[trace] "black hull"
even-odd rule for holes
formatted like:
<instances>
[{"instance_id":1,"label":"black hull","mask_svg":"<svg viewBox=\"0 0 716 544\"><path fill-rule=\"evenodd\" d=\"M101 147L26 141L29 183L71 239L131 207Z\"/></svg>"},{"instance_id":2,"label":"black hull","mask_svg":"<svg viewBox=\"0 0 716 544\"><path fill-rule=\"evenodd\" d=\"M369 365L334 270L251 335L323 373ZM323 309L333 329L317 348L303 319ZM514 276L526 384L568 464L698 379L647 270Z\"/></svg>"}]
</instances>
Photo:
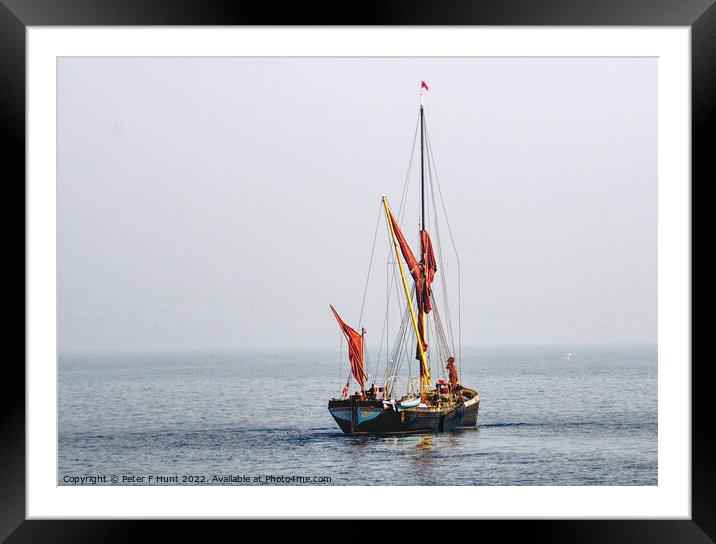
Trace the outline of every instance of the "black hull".
<instances>
[{"instance_id":1,"label":"black hull","mask_svg":"<svg viewBox=\"0 0 716 544\"><path fill-rule=\"evenodd\" d=\"M420 407L398 410L391 405L386 405L380 400L360 400L354 397L344 400L330 400L328 406L329 410L334 419L344 433L353 435L370 434L382 435L443 432L465 428L475 428L479 406L479 398L474 391L465 390L474 395L466 401L453 404L444 404L440 407Z\"/></svg>"}]
</instances>

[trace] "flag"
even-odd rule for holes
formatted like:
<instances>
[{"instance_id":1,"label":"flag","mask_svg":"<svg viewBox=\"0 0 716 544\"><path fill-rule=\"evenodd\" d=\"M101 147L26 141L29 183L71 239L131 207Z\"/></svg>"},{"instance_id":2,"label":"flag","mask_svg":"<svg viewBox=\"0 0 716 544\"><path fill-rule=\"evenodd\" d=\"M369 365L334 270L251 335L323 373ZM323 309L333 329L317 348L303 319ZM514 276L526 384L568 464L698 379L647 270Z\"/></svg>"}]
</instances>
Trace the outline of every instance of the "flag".
<instances>
[{"instance_id":1,"label":"flag","mask_svg":"<svg viewBox=\"0 0 716 544\"><path fill-rule=\"evenodd\" d=\"M425 81L421 81L421 89L423 88L427 91L429 91L429 88L426 82Z\"/></svg>"}]
</instances>

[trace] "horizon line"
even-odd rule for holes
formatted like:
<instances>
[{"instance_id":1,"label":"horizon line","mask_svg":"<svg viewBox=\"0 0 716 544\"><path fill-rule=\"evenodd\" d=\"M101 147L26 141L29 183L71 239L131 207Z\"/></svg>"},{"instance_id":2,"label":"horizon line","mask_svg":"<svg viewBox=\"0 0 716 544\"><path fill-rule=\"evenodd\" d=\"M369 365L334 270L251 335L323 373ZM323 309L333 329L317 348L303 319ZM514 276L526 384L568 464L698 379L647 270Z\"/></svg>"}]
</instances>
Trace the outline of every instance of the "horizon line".
<instances>
[{"instance_id":1,"label":"horizon line","mask_svg":"<svg viewBox=\"0 0 716 544\"><path fill-rule=\"evenodd\" d=\"M55 350L57 355L98 353L115 354L125 354L154 353L158 354L197 353L253 353L262 352L278 354L294 352L298 353L325 352L338 352L335 346L293 347L278 348L274 346L270 347L263 346L250 348L232 347L206 348L202 347L192 347L176 348L168 347L130 348L112 347L108 348L90 347L78 347L59 349ZM511 344L497 343L474 344L462 346L462 349L519 348L573 347L620 346L658 346L658 341L628 341L586 342L554 342L532 343L517 343Z\"/></svg>"}]
</instances>

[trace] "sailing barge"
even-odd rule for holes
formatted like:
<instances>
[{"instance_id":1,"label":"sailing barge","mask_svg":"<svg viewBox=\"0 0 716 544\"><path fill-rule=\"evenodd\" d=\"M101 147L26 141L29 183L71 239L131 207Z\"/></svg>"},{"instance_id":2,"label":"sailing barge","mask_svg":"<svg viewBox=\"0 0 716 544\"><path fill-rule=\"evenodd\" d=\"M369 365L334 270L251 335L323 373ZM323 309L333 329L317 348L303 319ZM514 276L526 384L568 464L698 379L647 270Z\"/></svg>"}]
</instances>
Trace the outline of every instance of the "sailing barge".
<instances>
[{"instance_id":1,"label":"sailing barge","mask_svg":"<svg viewBox=\"0 0 716 544\"><path fill-rule=\"evenodd\" d=\"M460 381L444 272L442 276L444 324L431 286L438 272L438 261L444 266L438 231L438 217L433 180L437 181L425 119L422 89L428 90L427 84L421 81L419 118L420 144L420 208L419 255L416 259L384 195L381 201L382 212L385 216L391 247L393 270L404 302L397 338L390 353L386 348L386 368L381 382L367 386L370 378L366 371L365 328L360 333L344 322L332 305L332 311L347 342L350 374L340 397L329 400L328 407L330 414L345 434L398 434L446 431L476 426L480 399L477 391L464 386ZM410 360L408 364L407 392L400 397L396 391L399 380L397 373L403 361L414 355L418 363L419 375L417 384L410 377ZM426 170L428 175L435 218L432 226L435 230L439 260L435 255L426 222ZM431 364L436 365L442 377L433 384L431 376ZM360 390L350 394L351 377L357 382ZM413 286L409 285L406 270L412 279ZM385 298L390 302L390 290Z\"/></svg>"}]
</instances>

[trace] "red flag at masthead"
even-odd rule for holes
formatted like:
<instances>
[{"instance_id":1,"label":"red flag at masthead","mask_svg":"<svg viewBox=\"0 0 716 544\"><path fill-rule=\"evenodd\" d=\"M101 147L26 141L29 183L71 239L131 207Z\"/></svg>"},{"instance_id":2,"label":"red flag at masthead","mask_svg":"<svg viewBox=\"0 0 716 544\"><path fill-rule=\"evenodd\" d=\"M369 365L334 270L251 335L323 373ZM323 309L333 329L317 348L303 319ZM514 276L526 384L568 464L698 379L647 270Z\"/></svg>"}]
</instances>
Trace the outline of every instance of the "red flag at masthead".
<instances>
[{"instance_id":1,"label":"red flag at masthead","mask_svg":"<svg viewBox=\"0 0 716 544\"><path fill-rule=\"evenodd\" d=\"M427 91L429 91L429 88L426 82L425 81L421 81L421 89L423 88Z\"/></svg>"}]
</instances>

